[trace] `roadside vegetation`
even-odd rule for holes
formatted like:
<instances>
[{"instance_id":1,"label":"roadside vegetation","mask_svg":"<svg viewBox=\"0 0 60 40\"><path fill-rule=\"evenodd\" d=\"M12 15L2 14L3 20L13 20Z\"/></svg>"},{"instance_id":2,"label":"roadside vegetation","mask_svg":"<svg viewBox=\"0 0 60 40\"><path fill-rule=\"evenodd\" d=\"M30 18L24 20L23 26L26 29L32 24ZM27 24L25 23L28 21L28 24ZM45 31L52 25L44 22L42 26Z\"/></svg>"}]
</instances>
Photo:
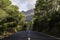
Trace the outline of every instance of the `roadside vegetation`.
<instances>
[{"instance_id":1,"label":"roadside vegetation","mask_svg":"<svg viewBox=\"0 0 60 40\"><path fill-rule=\"evenodd\" d=\"M26 15L23 14L25 13L20 12L18 7L16 5L12 5L11 1L9 0L0 0L0 37L5 37L9 35L11 35L17 32L23 31L30 30L41 32L51 35L56 37L60 37L60 0L37 0L35 6L33 18L31 21L32 22L27 22L26 19ZM18 1L19 0L17 0L17 1Z\"/></svg>"}]
</instances>

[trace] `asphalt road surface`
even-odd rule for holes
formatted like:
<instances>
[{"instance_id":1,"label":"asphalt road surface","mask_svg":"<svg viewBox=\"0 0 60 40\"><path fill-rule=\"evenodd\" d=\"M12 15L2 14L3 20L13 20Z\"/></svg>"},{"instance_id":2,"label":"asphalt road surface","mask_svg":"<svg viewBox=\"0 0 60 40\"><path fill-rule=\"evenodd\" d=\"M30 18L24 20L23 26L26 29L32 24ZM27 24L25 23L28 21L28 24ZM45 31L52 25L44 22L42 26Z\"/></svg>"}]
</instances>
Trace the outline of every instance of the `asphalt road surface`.
<instances>
[{"instance_id":1,"label":"asphalt road surface","mask_svg":"<svg viewBox=\"0 0 60 40\"><path fill-rule=\"evenodd\" d=\"M49 36L42 33L37 32L28 30L29 31L24 31L16 33L15 34L8 37L1 39L4 40L59 40L54 37Z\"/></svg>"}]
</instances>

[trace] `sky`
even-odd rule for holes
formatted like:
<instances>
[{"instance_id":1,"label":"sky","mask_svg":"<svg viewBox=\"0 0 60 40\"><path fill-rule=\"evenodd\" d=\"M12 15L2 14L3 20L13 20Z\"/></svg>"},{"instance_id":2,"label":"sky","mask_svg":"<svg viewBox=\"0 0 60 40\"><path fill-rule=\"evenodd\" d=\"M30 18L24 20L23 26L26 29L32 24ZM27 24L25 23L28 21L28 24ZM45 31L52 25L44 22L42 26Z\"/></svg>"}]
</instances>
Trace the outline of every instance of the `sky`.
<instances>
[{"instance_id":1,"label":"sky","mask_svg":"<svg viewBox=\"0 0 60 40\"><path fill-rule=\"evenodd\" d=\"M20 11L25 11L35 8L35 6L36 0L11 0L12 4L17 5L18 6Z\"/></svg>"}]
</instances>

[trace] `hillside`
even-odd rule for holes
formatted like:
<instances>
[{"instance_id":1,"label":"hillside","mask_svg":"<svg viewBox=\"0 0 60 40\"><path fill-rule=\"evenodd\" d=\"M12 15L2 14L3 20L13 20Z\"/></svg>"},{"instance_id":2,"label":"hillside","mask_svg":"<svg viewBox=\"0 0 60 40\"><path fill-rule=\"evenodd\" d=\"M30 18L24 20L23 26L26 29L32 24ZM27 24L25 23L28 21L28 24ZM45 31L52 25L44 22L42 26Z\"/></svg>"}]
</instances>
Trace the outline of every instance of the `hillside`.
<instances>
[{"instance_id":1,"label":"hillside","mask_svg":"<svg viewBox=\"0 0 60 40\"><path fill-rule=\"evenodd\" d=\"M22 11L22 14L23 12L26 16L26 20L27 22L31 22L32 18L32 15L34 15L34 9L32 9L25 12L26 11Z\"/></svg>"}]
</instances>

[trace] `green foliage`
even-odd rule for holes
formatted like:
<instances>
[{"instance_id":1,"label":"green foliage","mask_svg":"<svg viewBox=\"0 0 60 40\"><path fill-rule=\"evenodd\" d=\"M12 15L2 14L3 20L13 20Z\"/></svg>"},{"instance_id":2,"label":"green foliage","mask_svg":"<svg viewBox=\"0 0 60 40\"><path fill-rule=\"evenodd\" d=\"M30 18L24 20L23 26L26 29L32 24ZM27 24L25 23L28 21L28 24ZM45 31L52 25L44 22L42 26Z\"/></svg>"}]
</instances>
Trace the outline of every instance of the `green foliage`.
<instances>
[{"instance_id":1,"label":"green foliage","mask_svg":"<svg viewBox=\"0 0 60 40\"><path fill-rule=\"evenodd\" d=\"M0 9L0 18L4 18L9 16L4 10ZM3 14L4 14L4 15L3 16Z\"/></svg>"},{"instance_id":2,"label":"green foliage","mask_svg":"<svg viewBox=\"0 0 60 40\"><path fill-rule=\"evenodd\" d=\"M4 9L9 15L13 17L18 16L19 13L18 8L18 7L14 5L11 5L9 6ZM17 13L18 13L18 14L17 15Z\"/></svg>"},{"instance_id":3,"label":"green foliage","mask_svg":"<svg viewBox=\"0 0 60 40\"><path fill-rule=\"evenodd\" d=\"M10 5L12 3L8 0L0 0L0 8L4 8Z\"/></svg>"},{"instance_id":4,"label":"green foliage","mask_svg":"<svg viewBox=\"0 0 60 40\"><path fill-rule=\"evenodd\" d=\"M20 12L18 11L18 7L16 5L12 5L10 1L11 0L0 0L0 34L5 34L7 32L16 32L22 30L24 25L25 25L25 20L26 20L24 15Z\"/></svg>"},{"instance_id":5,"label":"green foliage","mask_svg":"<svg viewBox=\"0 0 60 40\"><path fill-rule=\"evenodd\" d=\"M37 0L36 4L35 8L36 6L35 11L34 18L35 18L33 26L33 30L34 30L46 33L53 35L57 35L56 36L60 33L59 29L60 31L59 27L60 29L60 1L58 0ZM56 32L56 30L57 30L57 31Z\"/></svg>"}]
</instances>

